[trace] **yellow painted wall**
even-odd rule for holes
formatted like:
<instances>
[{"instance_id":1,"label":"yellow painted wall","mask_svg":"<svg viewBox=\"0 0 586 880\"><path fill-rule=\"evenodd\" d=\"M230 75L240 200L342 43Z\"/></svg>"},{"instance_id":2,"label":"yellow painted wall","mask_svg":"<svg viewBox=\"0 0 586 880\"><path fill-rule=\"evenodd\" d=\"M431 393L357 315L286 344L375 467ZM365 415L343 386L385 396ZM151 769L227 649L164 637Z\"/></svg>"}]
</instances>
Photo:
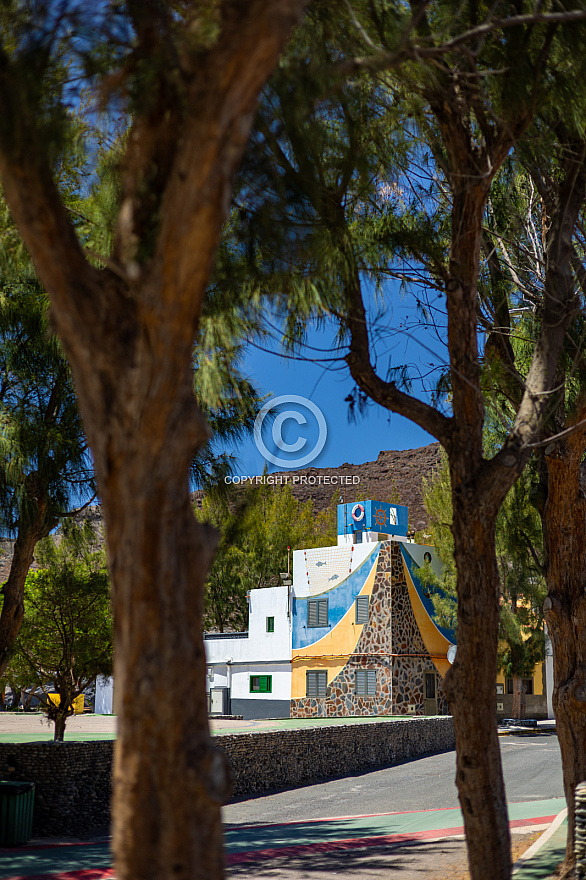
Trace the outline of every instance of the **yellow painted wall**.
<instances>
[{"instance_id":1,"label":"yellow painted wall","mask_svg":"<svg viewBox=\"0 0 586 880\"><path fill-rule=\"evenodd\" d=\"M532 675L533 679L533 690L534 694L539 696L544 694L543 675L543 663L541 662L535 665ZM502 684L504 689L506 683L504 673L498 672L496 684Z\"/></svg>"},{"instance_id":2,"label":"yellow painted wall","mask_svg":"<svg viewBox=\"0 0 586 880\"><path fill-rule=\"evenodd\" d=\"M328 684L341 672L355 648L365 624L355 624L355 603L353 602L339 623L325 636L311 645L292 650L292 674L291 693L292 699L299 699L306 696L306 671L311 670L328 668ZM358 596L371 595L374 583L378 561L378 554Z\"/></svg>"},{"instance_id":3,"label":"yellow painted wall","mask_svg":"<svg viewBox=\"0 0 586 880\"><path fill-rule=\"evenodd\" d=\"M83 714L84 708L84 695L80 694L73 702L74 714ZM60 703L60 695L58 694L51 693L47 695L49 701L57 705L61 704Z\"/></svg>"},{"instance_id":4,"label":"yellow painted wall","mask_svg":"<svg viewBox=\"0 0 586 880\"><path fill-rule=\"evenodd\" d=\"M451 642L440 632L427 612L416 590L405 561L403 561L404 573L408 588L411 603L418 627L422 636L425 646L430 655L435 667L439 673L443 677L451 666L447 658L447 652Z\"/></svg>"}]
</instances>

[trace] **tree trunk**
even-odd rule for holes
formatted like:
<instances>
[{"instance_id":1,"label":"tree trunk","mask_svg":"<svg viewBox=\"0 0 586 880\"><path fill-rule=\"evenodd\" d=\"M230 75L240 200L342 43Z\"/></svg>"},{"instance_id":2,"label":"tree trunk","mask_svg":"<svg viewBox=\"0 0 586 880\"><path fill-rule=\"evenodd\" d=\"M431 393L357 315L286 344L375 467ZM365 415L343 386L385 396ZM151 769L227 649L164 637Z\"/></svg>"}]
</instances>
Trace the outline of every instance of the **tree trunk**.
<instances>
[{"instance_id":1,"label":"tree trunk","mask_svg":"<svg viewBox=\"0 0 586 880\"><path fill-rule=\"evenodd\" d=\"M34 506L35 515L33 519L21 517L18 528L8 580L2 589L3 601L0 617L0 677L6 669L10 660L11 651L20 630L24 614L24 585L33 560L34 552L37 542L48 535L56 523L47 523L48 498L43 486L35 473L26 477L25 492Z\"/></svg>"},{"instance_id":2,"label":"tree trunk","mask_svg":"<svg viewBox=\"0 0 586 880\"><path fill-rule=\"evenodd\" d=\"M206 665L202 634L202 598L206 573L215 547L215 535L196 522L191 508L185 467L179 466L182 457L185 461L184 442L168 439L163 458L149 450L122 457L102 485L102 500L109 540L108 549L114 588L115 650L114 674L122 719L115 751L114 778L114 845L117 877L172 877L181 880L218 877L224 872L220 807L229 794L227 771L222 753L213 747L208 727L205 685ZM177 694L188 693L191 698L179 704Z\"/></svg>"},{"instance_id":3,"label":"tree trunk","mask_svg":"<svg viewBox=\"0 0 586 880\"><path fill-rule=\"evenodd\" d=\"M526 706L525 696L526 688L522 678L515 674L513 674L513 695L512 718L518 720L523 720L526 716L525 710Z\"/></svg>"},{"instance_id":4,"label":"tree trunk","mask_svg":"<svg viewBox=\"0 0 586 880\"><path fill-rule=\"evenodd\" d=\"M457 760L456 782L465 825L471 878L493 880L507 880L510 876L510 837L507 808L495 714L495 685L497 674L497 648L499 617L498 596L499 580L495 551L494 517L485 516L474 501L468 506L458 497L453 498L453 515L454 553L457 569L458 615L458 648L456 660L444 680L444 690L450 703L454 718Z\"/></svg>"},{"instance_id":5,"label":"tree trunk","mask_svg":"<svg viewBox=\"0 0 586 880\"><path fill-rule=\"evenodd\" d=\"M5 58L0 96L0 169L5 197L51 299L53 321L70 362L85 429L93 454L106 527L114 614L114 672L120 716L114 763L113 842L117 880L217 880L224 875L220 807L228 788L224 760L211 742L208 726L202 619L203 586L216 543L216 534L195 521L188 493L189 466L193 455L209 436L193 395L193 347L220 232L230 204L232 179L248 138L260 92L276 64L290 32L302 15L305 0L249 0L214 5L209 45L201 37L201 4L130 3L125 6L135 31L132 60L115 73L122 91L132 94L139 74L144 100L136 102L120 168L120 204L111 256L102 270L89 264L59 193L43 137L38 131L38 103L6 101L9 94L22 94L20 67ZM181 705L176 696L182 692L191 697Z\"/></svg>"},{"instance_id":6,"label":"tree trunk","mask_svg":"<svg viewBox=\"0 0 586 880\"><path fill-rule=\"evenodd\" d=\"M54 742L64 742L64 737L66 725L67 715L65 712L57 712L54 717Z\"/></svg>"},{"instance_id":7,"label":"tree trunk","mask_svg":"<svg viewBox=\"0 0 586 880\"><path fill-rule=\"evenodd\" d=\"M568 810L568 835L565 868L572 872L575 863L574 848L575 817L574 794L576 785L586 780L586 544L586 499L580 485L580 465L585 443L580 431L556 445L555 453L547 456L548 495L543 517L547 569L546 574L548 592L544 605L545 618L552 645L554 674L553 705L562 760L564 787Z\"/></svg>"}]
</instances>

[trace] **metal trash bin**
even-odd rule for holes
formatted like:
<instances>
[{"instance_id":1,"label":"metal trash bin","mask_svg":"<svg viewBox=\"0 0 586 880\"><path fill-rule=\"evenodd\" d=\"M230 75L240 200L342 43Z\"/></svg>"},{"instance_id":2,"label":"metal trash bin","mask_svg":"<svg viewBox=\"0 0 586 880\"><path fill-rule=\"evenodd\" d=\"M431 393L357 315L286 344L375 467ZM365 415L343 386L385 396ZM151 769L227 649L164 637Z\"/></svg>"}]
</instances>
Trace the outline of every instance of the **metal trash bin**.
<instances>
[{"instance_id":1,"label":"metal trash bin","mask_svg":"<svg viewBox=\"0 0 586 880\"><path fill-rule=\"evenodd\" d=\"M23 782L1 781L0 786L0 846L16 846L28 842L32 835L35 782Z\"/></svg>"}]
</instances>

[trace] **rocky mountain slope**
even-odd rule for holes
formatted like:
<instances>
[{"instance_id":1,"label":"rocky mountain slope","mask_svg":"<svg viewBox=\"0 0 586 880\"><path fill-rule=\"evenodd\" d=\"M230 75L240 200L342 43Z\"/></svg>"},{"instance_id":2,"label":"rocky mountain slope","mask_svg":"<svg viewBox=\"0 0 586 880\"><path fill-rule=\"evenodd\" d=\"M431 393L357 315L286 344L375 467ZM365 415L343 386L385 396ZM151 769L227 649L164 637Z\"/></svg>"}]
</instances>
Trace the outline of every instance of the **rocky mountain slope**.
<instances>
[{"instance_id":1,"label":"rocky mountain slope","mask_svg":"<svg viewBox=\"0 0 586 880\"><path fill-rule=\"evenodd\" d=\"M421 448L398 451L388 450L380 452L377 460L360 464L345 463L336 468L308 468L297 471L278 472L269 476L273 478L276 484L280 481L291 486L293 495L301 502L312 500L315 511L320 511L328 507L334 499L337 504L341 496L344 502L367 498L383 501L389 501L409 506L409 528L415 532L425 528L427 521L422 494L422 483L432 475L439 465L440 455L439 442ZM0 539L0 584L6 580L10 569L13 541ZM99 532L103 530L103 525L100 505L95 505L83 512L82 516L88 518ZM196 503L201 499L201 492L195 492L193 496Z\"/></svg>"},{"instance_id":2,"label":"rocky mountain slope","mask_svg":"<svg viewBox=\"0 0 586 880\"><path fill-rule=\"evenodd\" d=\"M427 515L423 504L422 485L437 469L440 461L440 446L438 442L421 448L398 451L389 450L380 452L377 460L358 464L345 463L336 468L308 468L297 471L279 472L269 475L276 482L283 481L290 485L294 496L300 501L312 500L315 511L320 511L329 506L333 499L338 502L341 497L346 502L367 498L406 505L409 509L409 527L417 532L426 527Z\"/></svg>"}]
</instances>

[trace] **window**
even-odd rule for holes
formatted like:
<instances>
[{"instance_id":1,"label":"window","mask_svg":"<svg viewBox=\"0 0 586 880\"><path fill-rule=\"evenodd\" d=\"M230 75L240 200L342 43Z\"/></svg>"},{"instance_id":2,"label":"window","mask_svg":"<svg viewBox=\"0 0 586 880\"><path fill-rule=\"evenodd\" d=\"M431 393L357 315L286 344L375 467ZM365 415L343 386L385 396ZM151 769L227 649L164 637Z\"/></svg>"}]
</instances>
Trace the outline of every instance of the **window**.
<instances>
[{"instance_id":1,"label":"window","mask_svg":"<svg viewBox=\"0 0 586 880\"><path fill-rule=\"evenodd\" d=\"M436 699L436 677L435 673L425 672L425 699Z\"/></svg>"},{"instance_id":2,"label":"window","mask_svg":"<svg viewBox=\"0 0 586 880\"><path fill-rule=\"evenodd\" d=\"M308 627L319 627L328 625L328 599L314 599L312 600L308 600L307 621Z\"/></svg>"},{"instance_id":3,"label":"window","mask_svg":"<svg viewBox=\"0 0 586 880\"><path fill-rule=\"evenodd\" d=\"M525 688L525 695L533 695L533 678L523 678L522 681ZM506 678L506 693L510 695L514 694L513 682L513 678Z\"/></svg>"},{"instance_id":4,"label":"window","mask_svg":"<svg viewBox=\"0 0 586 880\"><path fill-rule=\"evenodd\" d=\"M355 690L357 695L370 696L375 695L377 682L376 670L368 669L360 669L355 672Z\"/></svg>"},{"instance_id":5,"label":"window","mask_svg":"<svg viewBox=\"0 0 586 880\"><path fill-rule=\"evenodd\" d=\"M274 616L271 616L266 618L266 629L267 633L274 633Z\"/></svg>"},{"instance_id":6,"label":"window","mask_svg":"<svg viewBox=\"0 0 586 880\"><path fill-rule=\"evenodd\" d=\"M268 675L269 676L250 676L250 693L272 693L272 676Z\"/></svg>"},{"instance_id":7,"label":"window","mask_svg":"<svg viewBox=\"0 0 586 880\"><path fill-rule=\"evenodd\" d=\"M327 683L327 671L323 670L324 671L308 671L306 674L306 696L315 698L326 697Z\"/></svg>"},{"instance_id":8,"label":"window","mask_svg":"<svg viewBox=\"0 0 586 880\"><path fill-rule=\"evenodd\" d=\"M358 624L363 624L368 622L369 610L369 596L360 596L356 598L355 607L355 622Z\"/></svg>"}]
</instances>

